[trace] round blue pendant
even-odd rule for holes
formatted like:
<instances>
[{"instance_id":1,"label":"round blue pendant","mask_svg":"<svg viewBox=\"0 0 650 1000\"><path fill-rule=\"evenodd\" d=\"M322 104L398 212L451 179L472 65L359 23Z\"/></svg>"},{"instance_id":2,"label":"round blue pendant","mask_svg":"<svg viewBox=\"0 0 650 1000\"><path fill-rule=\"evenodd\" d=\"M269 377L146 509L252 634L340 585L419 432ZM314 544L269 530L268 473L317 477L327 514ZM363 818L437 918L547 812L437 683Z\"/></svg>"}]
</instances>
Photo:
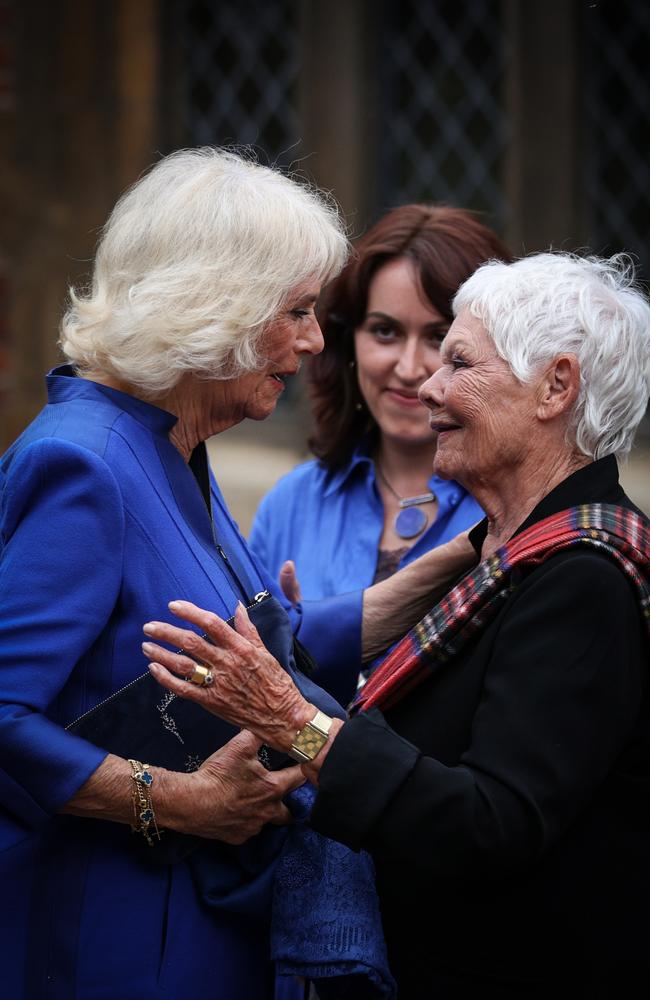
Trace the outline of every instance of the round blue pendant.
<instances>
[{"instance_id":1,"label":"round blue pendant","mask_svg":"<svg viewBox=\"0 0 650 1000\"><path fill-rule=\"evenodd\" d=\"M402 538L413 538L423 531L427 523L427 516L419 507L413 506L401 510L395 519L394 526L397 534Z\"/></svg>"}]
</instances>

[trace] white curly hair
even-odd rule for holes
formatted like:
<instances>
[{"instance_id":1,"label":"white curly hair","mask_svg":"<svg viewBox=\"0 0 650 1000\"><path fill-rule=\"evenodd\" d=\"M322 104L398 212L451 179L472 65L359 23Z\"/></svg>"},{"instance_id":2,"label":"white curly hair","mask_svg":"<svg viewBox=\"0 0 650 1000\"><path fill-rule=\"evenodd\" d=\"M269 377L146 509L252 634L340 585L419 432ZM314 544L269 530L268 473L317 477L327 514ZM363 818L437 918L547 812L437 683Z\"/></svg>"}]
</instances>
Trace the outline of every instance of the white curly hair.
<instances>
[{"instance_id":1,"label":"white curly hair","mask_svg":"<svg viewBox=\"0 0 650 1000\"><path fill-rule=\"evenodd\" d=\"M580 387L569 430L572 445L594 460L613 453L620 458L629 453L635 432L645 412L650 394L650 302L635 284L633 263L626 254L605 258L556 252L529 255L508 265L493 260L480 267L459 289L453 301L454 314L467 307L481 322L494 342L497 351L522 383L530 383L536 373L561 353L574 353L580 367Z\"/></svg>"}]
</instances>

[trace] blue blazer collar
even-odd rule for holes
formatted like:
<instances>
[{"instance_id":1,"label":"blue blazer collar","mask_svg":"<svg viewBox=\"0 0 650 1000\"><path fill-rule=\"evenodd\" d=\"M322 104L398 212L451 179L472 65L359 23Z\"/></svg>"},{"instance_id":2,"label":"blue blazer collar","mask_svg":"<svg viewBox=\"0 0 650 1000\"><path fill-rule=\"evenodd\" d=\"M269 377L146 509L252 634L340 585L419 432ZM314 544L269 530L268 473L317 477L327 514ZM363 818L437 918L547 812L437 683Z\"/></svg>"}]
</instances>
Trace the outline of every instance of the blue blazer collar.
<instances>
[{"instance_id":1,"label":"blue blazer collar","mask_svg":"<svg viewBox=\"0 0 650 1000\"><path fill-rule=\"evenodd\" d=\"M156 433L166 436L177 421L177 417L163 409L136 397L85 378L77 376L72 365L66 364L53 368L46 377L48 399L50 403L64 402L75 398L107 398L120 410L128 413L135 419Z\"/></svg>"}]
</instances>

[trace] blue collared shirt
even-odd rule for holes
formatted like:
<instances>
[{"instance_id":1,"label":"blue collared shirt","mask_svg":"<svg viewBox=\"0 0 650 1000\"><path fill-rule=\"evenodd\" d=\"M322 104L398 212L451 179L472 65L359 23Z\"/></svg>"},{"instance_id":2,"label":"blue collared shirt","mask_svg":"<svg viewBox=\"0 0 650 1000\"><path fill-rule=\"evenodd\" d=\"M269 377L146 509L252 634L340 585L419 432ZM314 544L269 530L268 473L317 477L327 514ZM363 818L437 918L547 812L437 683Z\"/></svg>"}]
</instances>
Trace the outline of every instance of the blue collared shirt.
<instances>
[{"instance_id":1,"label":"blue collared shirt","mask_svg":"<svg viewBox=\"0 0 650 1000\"><path fill-rule=\"evenodd\" d=\"M249 540L250 546L276 580L283 561L293 559L304 600L314 600L363 588L372 584L377 564L378 548L383 529L384 509L376 484L374 464L362 444L355 451L347 466L332 473L316 460L301 464L281 479L263 499L255 516ZM435 520L401 559L400 567L406 565L427 551L449 540L481 519L484 513L471 495L455 481L447 481L433 475L427 484L438 500L438 513Z\"/></svg>"},{"instance_id":2,"label":"blue collared shirt","mask_svg":"<svg viewBox=\"0 0 650 1000\"><path fill-rule=\"evenodd\" d=\"M360 611L362 593L374 580L384 519L384 509L376 484L374 463L361 443L345 467L332 473L315 459L301 464L281 479L263 499L254 518L249 541L250 547L276 581L283 561L293 559L302 593L300 638L313 652L321 668L315 679L343 704L348 702L355 692L360 654L356 636L345 657L330 654L329 644L320 631L329 612L332 631L344 634L351 632L347 619L352 620L354 610ZM435 520L402 558L398 568L408 564L429 550L449 540L481 519L484 513L475 500L460 484L432 475L428 487L438 498L438 513ZM336 594L341 607L332 605ZM326 607L320 603L323 598L330 598ZM321 650L329 655L321 659Z\"/></svg>"}]
</instances>

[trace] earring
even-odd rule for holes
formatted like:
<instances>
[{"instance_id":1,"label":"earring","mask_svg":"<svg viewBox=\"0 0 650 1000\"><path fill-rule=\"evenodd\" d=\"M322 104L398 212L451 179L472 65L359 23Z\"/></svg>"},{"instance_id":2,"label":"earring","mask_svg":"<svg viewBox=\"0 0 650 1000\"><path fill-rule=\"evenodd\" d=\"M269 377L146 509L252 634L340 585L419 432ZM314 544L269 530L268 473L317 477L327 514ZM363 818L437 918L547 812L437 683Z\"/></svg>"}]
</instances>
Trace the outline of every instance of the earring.
<instances>
[{"instance_id":1,"label":"earring","mask_svg":"<svg viewBox=\"0 0 650 1000\"><path fill-rule=\"evenodd\" d=\"M363 410L363 403L361 402L357 402L355 405L355 410L359 412Z\"/></svg>"},{"instance_id":2,"label":"earring","mask_svg":"<svg viewBox=\"0 0 650 1000\"><path fill-rule=\"evenodd\" d=\"M350 369L354 369L356 365L356 363L354 359L350 361L349 362L349 367Z\"/></svg>"}]
</instances>

